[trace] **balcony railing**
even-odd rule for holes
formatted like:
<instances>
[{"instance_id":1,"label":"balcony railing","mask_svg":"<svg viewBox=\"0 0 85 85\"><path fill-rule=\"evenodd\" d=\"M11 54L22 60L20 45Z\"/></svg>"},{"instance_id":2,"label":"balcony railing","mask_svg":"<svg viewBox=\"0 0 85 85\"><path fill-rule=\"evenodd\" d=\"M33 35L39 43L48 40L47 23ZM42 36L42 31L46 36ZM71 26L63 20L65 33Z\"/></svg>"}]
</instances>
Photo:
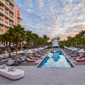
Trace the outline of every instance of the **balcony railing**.
<instances>
[{"instance_id":1,"label":"balcony railing","mask_svg":"<svg viewBox=\"0 0 85 85\"><path fill-rule=\"evenodd\" d=\"M6 0L6 4L9 5L9 4Z\"/></svg>"},{"instance_id":2,"label":"balcony railing","mask_svg":"<svg viewBox=\"0 0 85 85\"><path fill-rule=\"evenodd\" d=\"M13 2L14 2L14 0L10 0Z\"/></svg>"},{"instance_id":3,"label":"balcony railing","mask_svg":"<svg viewBox=\"0 0 85 85\"><path fill-rule=\"evenodd\" d=\"M2 10L0 9L1 14L2 13L7 17L13 21L14 21L13 17L9 17L11 16L9 15ZM9 13L9 12L8 11L8 13Z\"/></svg>"},{"instance_id":4,"label":"balcony railing","mask_svg":"<svg viewBox=\"0 0 85 85\"><path fill-rule=\"evenodd\" d=\"M5 0L0 0L3 1Z\"/></svg>"},{"instance_id":5,"label":"balcony railing","mask_svg":"<svg viewBox=\"0 0 85 85\"><path fill-rule=\"evenodd\" d=\"M12 7L11 8L7 0L6 1L2 0L0 0L13 14L14 12L14 11ZM11 1L13 5L14 5L13 1L10 0L10 3Z\"/></svg>"},{"instance_id":6,"label":"balcony railing","mask_svg":"<svg viewBox=\"0 0 85 85\"><path fill-rule=\"evenodd\" d=\"M3 28L1 25L0 27L1 31Z\"/></svg>"},{"instance_id":7,"label":"balcony railing","mask_svg":"<svg viewBox=\"0 0 85 85\"><path fill-rule=\"evenodd\" d=\"M5 28L5 31L9 30L7 29L9 28Z\"/></svg>"},{"instance_id":8,"label":"balcony railing","mask_svg":"<svg viewBox=\"0 0 85 85\"><path fill-rule=\"evenodd\" d=\"M8 14L8 11L6 9L5 13Z\"/></svg>"},{"instance_id":9,"label":"balcony railing","mask_svg":"<svg viewBox=\"0 0 85 85\"><path fill-rule=\"evenodd\" d=\"M10 4L10 7L13 11L13 8Z\"/></svg>"},{"instance_id":10,"label":"balcony railing","mask_svg":"<svg viewBox=\"0 0 85 85\"><path fill-rule=\"evenodd\" d=\"M6 20L4 21L8 23L10 21Z\"/></svg>"},{"instance_id":11,"label":"balcony railing","mask_svg":"<svg viewBox=\"0 0 85 85\"><path fill-rule=\"evenodd\" d=\"M11 14L8 15L13 18L13 15Z\"/></svg>"},{"instance_id":12,"label":"balcony railing","mask_svg":"<svg viewBox=\"0 0 85 85\"><path fill-rule=\"evenodd\" d=\"M3 20L0 20L0 22L3 22Z\"/></svg>"},{"instance_id":13,"label":"balcony railing","mask_svg":"<svg viewBox=\"0 0 85 85\"><path fill-rule=\"evenodd\" d=\"M0 9L3 10L4 10L3 6L0 6Z\"/></svg>"},{"instance_id":14,"label":"balcony railing","mask_svg":"<svg viewBox=\"0 0 85 85\"><path fill-rule=\"evenodd\" d=\"M3 20L3 18L4 17L0 16L0 20Z\"/></svg>"}]
</instances>

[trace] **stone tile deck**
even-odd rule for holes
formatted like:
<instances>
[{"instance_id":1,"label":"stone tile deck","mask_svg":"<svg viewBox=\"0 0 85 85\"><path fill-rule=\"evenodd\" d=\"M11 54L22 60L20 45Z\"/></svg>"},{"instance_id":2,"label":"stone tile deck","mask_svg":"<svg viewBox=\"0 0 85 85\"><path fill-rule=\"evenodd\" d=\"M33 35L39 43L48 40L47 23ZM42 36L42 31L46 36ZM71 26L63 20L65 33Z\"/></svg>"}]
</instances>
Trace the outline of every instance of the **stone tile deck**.
<instances>
[{"instance_id":1,"label":"stone tile deck","mask_svg":"<svg viewBox=\"0 0 85 85\"><path fill-rule=\"evenodd\" d=\"M0 85L85 85L85 66L83 65L78 65L75 67L62 68L60 67L61 68L54 67L48 68L50 67L46 68L38 68L35 66L19 66L15 68L17 68L21 69L25 71L25 76L21 79L14 81L13 81L2 76L0 76ZM69 57L70 56L66 55L70 58L68 59L71 59L71 62L75 62L74 61L74 60L72 61L72 58ZM37 63L41 62L43 60L38 60Z\"/></svg>"}]
</instances>

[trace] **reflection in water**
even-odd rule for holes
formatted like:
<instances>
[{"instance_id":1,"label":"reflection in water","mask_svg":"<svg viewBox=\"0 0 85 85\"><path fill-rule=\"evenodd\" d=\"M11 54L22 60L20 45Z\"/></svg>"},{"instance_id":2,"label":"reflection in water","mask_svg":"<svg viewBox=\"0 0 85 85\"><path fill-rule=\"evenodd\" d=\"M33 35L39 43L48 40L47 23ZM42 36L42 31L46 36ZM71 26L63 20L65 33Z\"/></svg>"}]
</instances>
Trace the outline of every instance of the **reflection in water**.
<instances>
[{"instance_id":1,"label":"reflection in water","mask_svg":"<svg viewBox=\"0 0 85 85\"><path fill-rule=\"evenodd\" d=\"M51 53L49 53L45 60L44 60L40 66L41 67L71 67L71 64L70 64L62 53L61 51L51 51Z\"/></svg>"}]
</instances>

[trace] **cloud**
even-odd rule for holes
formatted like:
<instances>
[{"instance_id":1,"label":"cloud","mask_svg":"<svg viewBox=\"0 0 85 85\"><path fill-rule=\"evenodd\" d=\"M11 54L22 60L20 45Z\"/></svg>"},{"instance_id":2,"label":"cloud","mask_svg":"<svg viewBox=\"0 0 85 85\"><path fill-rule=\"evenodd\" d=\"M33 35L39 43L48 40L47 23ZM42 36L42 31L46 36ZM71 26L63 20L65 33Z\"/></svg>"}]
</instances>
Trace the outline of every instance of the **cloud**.
<instances>
[{"instance_id":1,"label":"cloud","mask_svg":"<svg viewBox=\"0 0 85 85\"><path fill-rule=\"evenodd\" d=\"M21 23L26 29L27 31L27 29L32 31L40 35L41 37L44 34L48 35L51 39L52 38L56 35L62 37L61 39L67 39L65 38L69 35L75 36L74 35L77 33L82 30L84 30L85 24L84 26L85 22L85 8L84 10L85 6L85 0L15 0L16 4L17 3L21 10L21 16L23 20Z\"/></svg>"}]
</instances>

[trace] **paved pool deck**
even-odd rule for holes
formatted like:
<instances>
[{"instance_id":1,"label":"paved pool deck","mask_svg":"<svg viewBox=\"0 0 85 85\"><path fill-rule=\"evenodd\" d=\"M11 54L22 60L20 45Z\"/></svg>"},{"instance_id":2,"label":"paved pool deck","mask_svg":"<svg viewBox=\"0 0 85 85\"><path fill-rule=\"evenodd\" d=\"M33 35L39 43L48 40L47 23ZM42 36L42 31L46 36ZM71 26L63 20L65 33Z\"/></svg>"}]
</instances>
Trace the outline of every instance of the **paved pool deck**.
<instances>
[{"instance_id":1,"label":"paved pool deck","mask_svg":"<svg viewBox=\"0 0 85 85\"><path fill-rule=\"evenodd\" d=\"M41 68L37 68L37 64L36 66L21 66L15 67L21 69L25 71L25 76L21 79L14 81L13 81L2 76L0 76L0 85L85 85L85 66L84 64L82 65L75 65L75 67L70 67L64 68L66 67L62 68L64 67L57 67L59 68L55 67ZM69 58L71 62L76 63L76 61L75 61L62 50L65 55L67 55L68 59ZM39 63L43 60L41 59L39 59L39 60L34 63ZM42 56L43 59L44 56L44 59L46 55Z\"/></svg>"}]
</instances>

